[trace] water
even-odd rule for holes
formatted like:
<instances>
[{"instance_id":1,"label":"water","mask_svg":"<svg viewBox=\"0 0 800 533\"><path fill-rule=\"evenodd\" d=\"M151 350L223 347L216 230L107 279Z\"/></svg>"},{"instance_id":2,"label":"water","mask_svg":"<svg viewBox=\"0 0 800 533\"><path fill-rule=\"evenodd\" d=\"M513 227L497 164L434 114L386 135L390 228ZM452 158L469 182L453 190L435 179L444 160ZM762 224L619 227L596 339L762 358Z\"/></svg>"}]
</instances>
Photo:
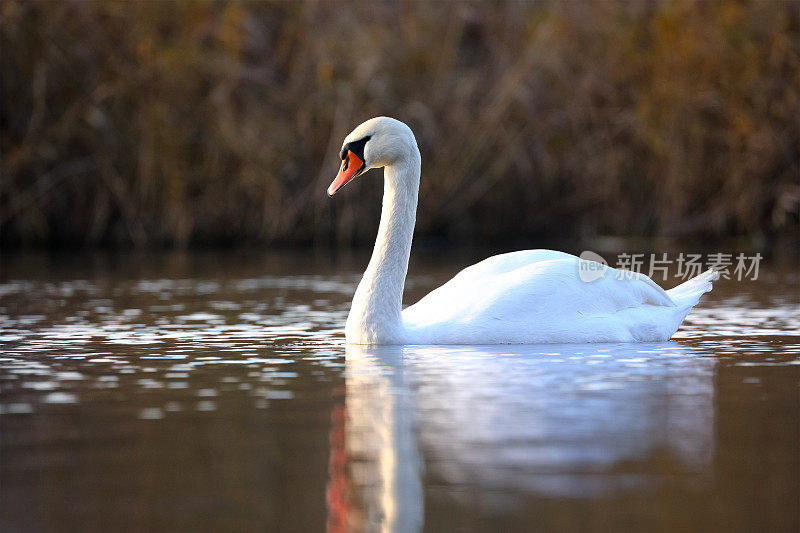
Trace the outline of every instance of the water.
<instances>
[{"instance_id":1,"label":"water","mask_svg":"<svg viewBox=\"0 0 800 533\"><path fill-rule=\"evenodd\" d=\"M800 324L797 270L765 267L758 282L719 282L672 342L656 344L346 348L341 330L363 259L290 254L201 253L190 255L18 255L4 258L0 294L0 531L220 531L423 530L432 531L797 530L800 524ZM406 299L413 301L474 259L462 255L443 262L440 256L413 260Z\"/></svg>"}]
</instances>

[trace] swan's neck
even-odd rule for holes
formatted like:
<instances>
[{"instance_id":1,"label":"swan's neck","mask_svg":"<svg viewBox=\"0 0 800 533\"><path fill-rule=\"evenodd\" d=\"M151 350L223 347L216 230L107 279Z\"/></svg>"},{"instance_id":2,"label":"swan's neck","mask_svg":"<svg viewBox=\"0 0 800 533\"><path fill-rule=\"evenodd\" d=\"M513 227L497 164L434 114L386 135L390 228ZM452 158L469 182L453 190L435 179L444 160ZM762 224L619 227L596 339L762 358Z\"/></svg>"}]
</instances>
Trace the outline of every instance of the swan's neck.
<instances>
[{"instance_id":1,"label":"swan's neck","mask_svg":"<svg viewBox=\"0 0 800 533\"><path fill-rule=\"evenodd\" d=\"M347 342L362 344L390 344L403 342L404 331L401 314L402 308L402 298L415 224L420 174L420 156L416 149L407 158L384 168L384 191L381 216L377 238L370 262L355 293L346 327Z\"/></svg>"}]
</instances>

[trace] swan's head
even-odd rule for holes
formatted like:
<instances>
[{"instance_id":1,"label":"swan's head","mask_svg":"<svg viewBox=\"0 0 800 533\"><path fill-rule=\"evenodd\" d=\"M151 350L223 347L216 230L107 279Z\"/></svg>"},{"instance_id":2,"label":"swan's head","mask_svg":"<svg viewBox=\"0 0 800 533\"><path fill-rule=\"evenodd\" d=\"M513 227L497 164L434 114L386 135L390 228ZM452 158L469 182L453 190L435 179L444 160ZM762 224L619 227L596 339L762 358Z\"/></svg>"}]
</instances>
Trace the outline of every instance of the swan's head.
<instances>
[{"instance_id":1,"label":"swan's head","mask_svg":"<svg viewBox=\"0 0 800 533\"><path fill-rule=\"evenodd\" d=\"M345 138L340 154L342 163L338 174L327 190L329 196L333 196L338 190L351 180L372 168L377 168L391 165L401 159L409 157L417 148L415 138L409 127L404 123L390 117L377 117L368 120L359 125Z\"/></svg>"}]
</instances>

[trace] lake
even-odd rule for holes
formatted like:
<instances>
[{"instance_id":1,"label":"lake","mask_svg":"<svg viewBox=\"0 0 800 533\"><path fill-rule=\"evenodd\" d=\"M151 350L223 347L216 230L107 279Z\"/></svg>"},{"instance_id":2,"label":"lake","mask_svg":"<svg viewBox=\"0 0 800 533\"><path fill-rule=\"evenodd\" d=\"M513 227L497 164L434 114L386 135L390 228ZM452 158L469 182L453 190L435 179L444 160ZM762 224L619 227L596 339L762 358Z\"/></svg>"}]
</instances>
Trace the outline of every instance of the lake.
<instances>
[{"instance_id":1,"label":"lake","mask_svg":"<svg viewBox=\"0 0 800 533\"><path fill-rule=\"evenodd\" d=\"M672 341L656 344L346 347L343 332L349 301L368 257L301 253L213 252L173 254L4 254L0 277L0 531L699 531L797 531L800 527L800 278L795 264L764 263L757 281L721 280L694 310ZM482 255L466 252L452 256L416 254L411 263L405 302L411 303Z\"/></svg>"}]
</instances>

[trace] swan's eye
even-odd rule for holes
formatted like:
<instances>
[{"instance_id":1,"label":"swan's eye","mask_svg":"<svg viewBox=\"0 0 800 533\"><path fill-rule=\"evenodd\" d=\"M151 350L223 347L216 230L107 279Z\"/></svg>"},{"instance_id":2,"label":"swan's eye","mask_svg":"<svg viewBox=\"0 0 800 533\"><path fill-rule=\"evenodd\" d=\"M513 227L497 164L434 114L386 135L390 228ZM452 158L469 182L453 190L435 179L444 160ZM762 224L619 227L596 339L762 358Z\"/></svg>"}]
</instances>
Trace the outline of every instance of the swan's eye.
<instances>
[{"instance_id":1,"label":"swan's eye","mask_svg":"<svg viewBox=\"0 0 800 533\"><path fill-rule=\"evenodd\" d=\"M364 151L366 143L371 139L371 136L367 136L359 140L348 143L344 148L342 154L342 159L344 159L347 151L352 151L356 155L363 161L365 161Z\"/></svg>"}]
</instances>

